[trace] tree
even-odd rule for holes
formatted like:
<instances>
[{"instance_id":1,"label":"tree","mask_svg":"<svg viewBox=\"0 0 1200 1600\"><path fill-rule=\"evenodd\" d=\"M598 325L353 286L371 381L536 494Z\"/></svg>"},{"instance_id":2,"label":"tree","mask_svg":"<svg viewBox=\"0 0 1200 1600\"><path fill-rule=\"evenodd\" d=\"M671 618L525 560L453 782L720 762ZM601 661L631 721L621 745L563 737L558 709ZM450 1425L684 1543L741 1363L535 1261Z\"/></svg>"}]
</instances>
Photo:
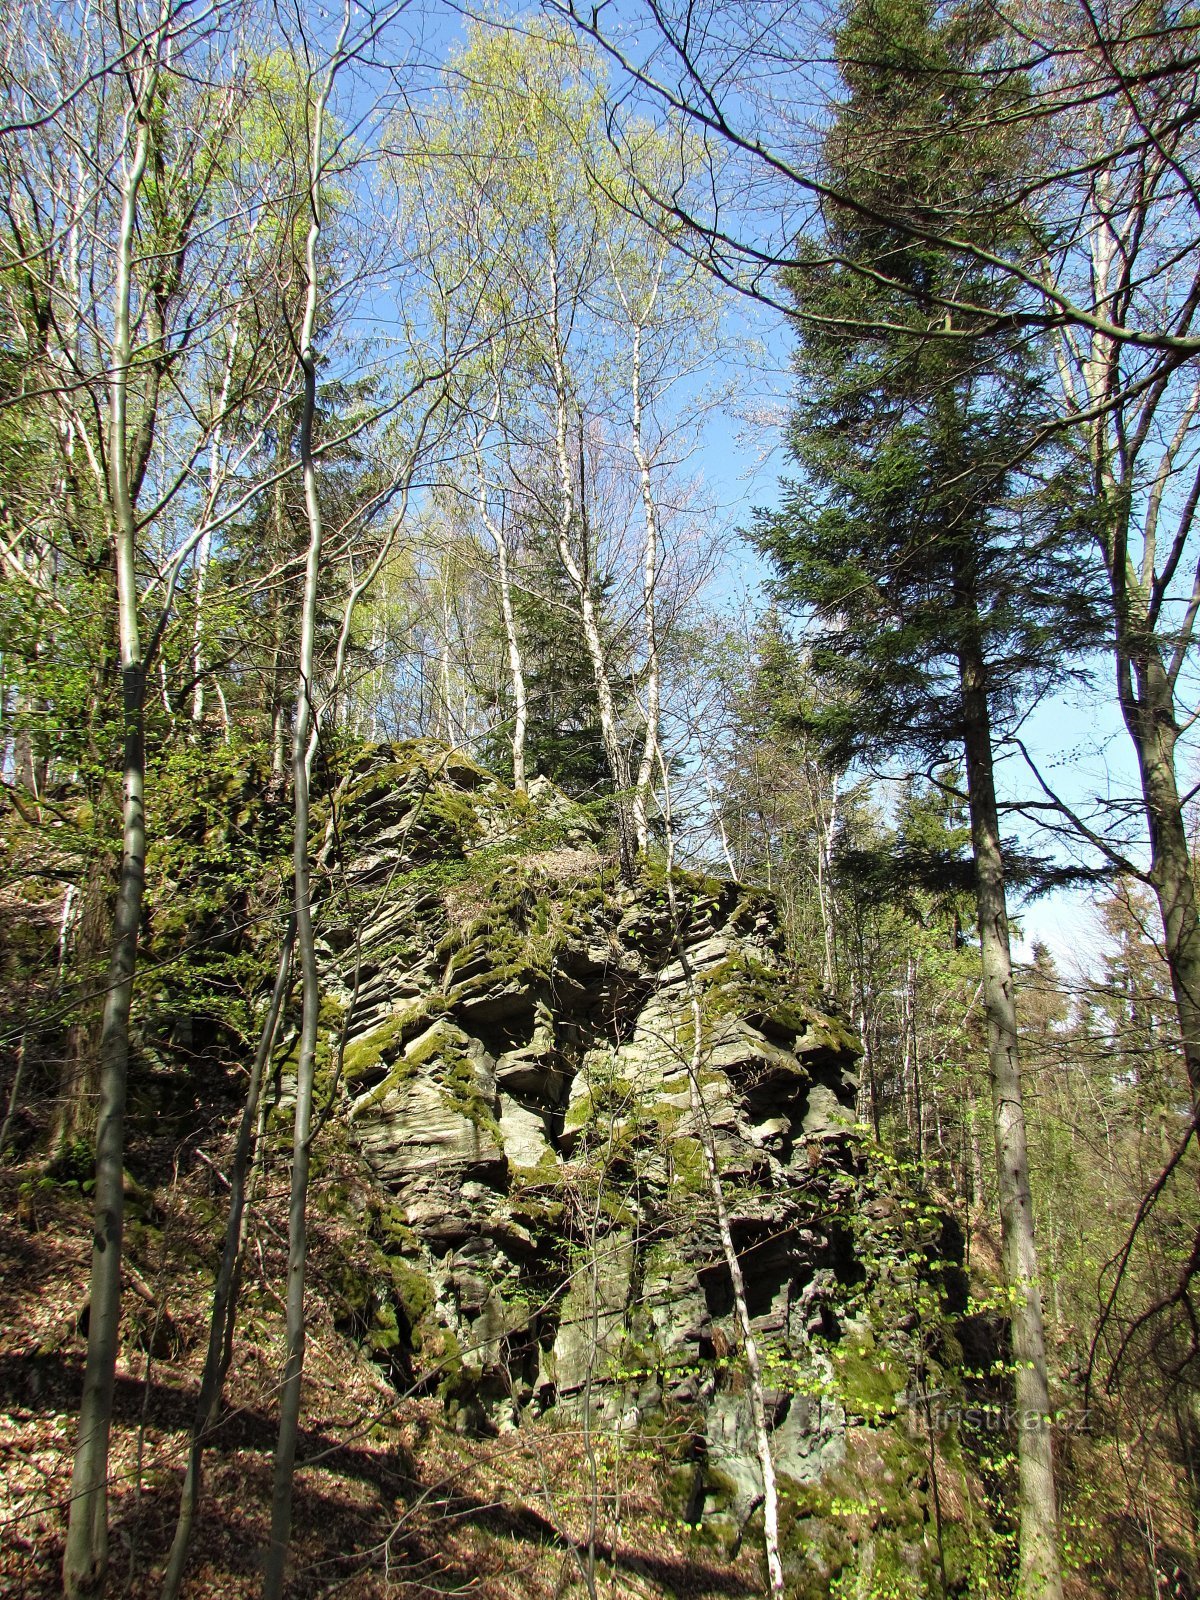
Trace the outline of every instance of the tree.
<instances>
[{"instance_id":1,"label":"tree","mask_svg":"<svg viewBox=\"0 0 1200 1600\"><path fill-rule=\"evenodd\" d=\"M703 206L658 181L640 185L647 211L686 231L692 251L720 278L781 309L778 272L807 239L827 262L887 294L887 312L873 323L878 335L958 342L972 326L1054 335L1062 390L1061 407L1030 417L1030 449L1050 429L1070 437L1090 476L1096 553L1111 593L1113 669L1118 703L1135 751L1150 861L1146 869L1122 843L1124 806L1091 822L1034 771L1045 798L1028 809L1063 820L1119 872L1140 873L1157 898L1194 1093L1200 1081L1200 912L1187 869L1176 749L1192 715L1181 678L1192 651L1200 586L1194 549L1199 282L1194 265L1200 234L1197 23L1191 8L1167 8L1149 0L991 7L994 30L973 67L981 96L959 114L963 135L1001 144L1016 126L1004 109L1005 94L1017 96L1027 155L977 190L886 205L822 163L818 129L830 114L823 20L803 6L782 17L759 6L649 4L611 31L602 11L559 0L555 7L618 68L611 105L615 141L629 154L624 119L644 116L647 104L672 125L698 130L708 143L712 181ZM829 207L886 229L943 262L939 285L917 295L889 250L855 258L821 230ZM921 125L880 128L874 159L899 166ZM1027 220L1023 241L996 248L994 236L1018 216ZM806 89L795 101L778 91L780 61ZM1006 286L1002 302L973 290L991 275Z\"/></svg>"},{"instance_id":2,"label":"tree","mask_svg":"<svg viewBox=\"0 0 1200 1600\"><path fill-rule=\"evenodd\" d=\"M120 866L98 1052L95 1190L88 1347L64 1566L67 1595L95 1594L103 1585L107 1563L107 1458L119 1323L124 1195L124 1124L132 997L145 878L146 706L152 665L164 642L183 565L218 519L215 482L200 512L182 525L193 461L211 438L214 462L220 451L204 389L203 363L192 349L192 318L220 326L224 307L213 303L214 276L234 230L204 216L216 191L217 150L242 100L210 74L214 43L227 43L238 12L217 10L192 31L169 0L154 10L100 17L99 28L50 25L46 51L14 52L7 66L25 100L57 102L54 113L10 134L4 154L7 195L3 221L6 280L35 380L31 401L52 420L66 473L88 476L96 516L66 519L66 542L113 586L105 653L120 686L122 800ZM170 458L157 455L166 419L191 386L193 426L180 426ZM53 606L52 562L20 562L32 586ZM189 116L205 127L206 138L182 150L181 133ZM62 137L80 157L73 171L59 159ZM44 529L33 528L21 542L45 548ZM33 203L43 177L48 205Z\"/></svg>"},{"instance_id":3,"label":"tree","mask_svg":"<svg viewBox=\"0 0 1200 1600\"><path fill-rule=\"evenodd\" d=\"M691 448L702 403L682 391L697 380L715 345L716 301L696 269L644 224L628 204L628 186L605 143L598 93L588 80L596 65L565 29L538 23L517 29L477 23L446 71L450 91L421 131L420 177L428 210L440 218L435 270L446 285L445 326L475 325L482 348L460 372L469 471L466 490L493 553L508 671L514 773L521 779L525 739L535 741L528 643L521 632L521 583L548 596L561 575L587 660L625 870L648 842L661 713L662 653L669 631L677 563L673 537L686 498L672 478ZM641 159L663 169L667 148L645 129ZM552 542L532 559L521 548L548 533Z\"/></svg>"},{"instance_id":4,"label":"tree","mask_svg":"<svg viewBox=\"0 0 1200 1600\"><path fill-rule=\"evenodd\" d=\"M1059 276L1077 292L1087 288L1114 329L1082 325L1055 335L1062 424L1090 488L1096 549L1110 597L1110 649L1117 703L1136 756L1149 859L1145 869L1119 842L1121 828L1103 815L1099 833L1038 778L1046 797L1119 872L1138 875L1156 897L1193 1100L1200 1098L1200 916L1178 772L1178 745L1192 719L1190 666L1200 605L1200 561L1194 527L1200 496L1200 383L1195 360L1150 342L1166 326L1193 338L1198 300L1193 241L1200 218L1200 199L1190 177L1197 150L1194 108L1197 83L1194 24L1173 27L1158 8L1139 2L1069 19L1052 80L1102 89L1054 138L1053 155L1061 161L1067 145L1083 155L1075 181L1044 197L1041 209L1050 237L1067 239L1058 246ZM1063 225L1067 212L1087 219L1083 236L1074 239ZM1118 96L1109 87L1115 77L1124 87Z\"/></svg>"},{"instance_id":5,"label":"tree","mask_svg":"<svg viewBox=\"0 0 1200 1600\"><path fill-rule=\"evenodd\" d=\"M1050 451L1031 460L1026 441L1041 398L1035 350L995 330L1009 298L1002 275L960 272L952 292L941 255L875 220L882 212L943 208L1002 181L1013 153L1003 137L977 140L961 132L985 121L975 65L988 42L987 24L968 10L937 15L919 0L869 0L850 11L837 35L838 64L850 94L826 141L835 185L863 203L830 213L830 250L805 250L786 280L800 307L802 395L789 431L789 450L805 474L776 519L760 519L756 536L779 567L781 592L816 618L815 669L842 692L820 719L832 749L844 759L909 751L935 764L961 753L966 776L991 1080L1005 1274L1010 1294L1018 1414L1022 1592L1030 1596L1060 1595L1047 1371L1030 1192L1006 897L1006 858L994 776L995 747L1022 694L1061 673L1069 655L1095 638L1093 612L1076 582L1078 564L1059 465ZM895 280L932 321L949 293L982 309L952 342L893 337L884 345L875 330L889 318ZM888 159L897 125L909 130L903 166ZM869 263L887 261L886 283L872 283ZM861 266L828 267L827 255Z\"/></svg>"}]
</instances>

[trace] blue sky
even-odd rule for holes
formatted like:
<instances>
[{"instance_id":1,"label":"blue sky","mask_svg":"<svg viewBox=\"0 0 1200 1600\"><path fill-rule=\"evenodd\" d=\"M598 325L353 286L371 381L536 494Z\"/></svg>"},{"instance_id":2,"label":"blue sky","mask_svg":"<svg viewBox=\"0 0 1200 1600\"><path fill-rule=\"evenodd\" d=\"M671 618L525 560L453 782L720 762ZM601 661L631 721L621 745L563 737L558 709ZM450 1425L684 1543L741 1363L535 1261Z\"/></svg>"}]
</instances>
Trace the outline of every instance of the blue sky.
<instances>
[{"instance_id":1,"label":"blue sky","mask_svg":"<svg viewBox=\"0 0 1200 1600\"><path fill-rule=\"evenodd\" d=\"M732 525L745 526L754 507L776 504L780 475L788 470L778 427L750 419L750 412L785 412L792 382L788 366L790 336L773 313L733 302L728 310L732 345L739 347L735 362L717 369L716 378L745 377L743 351L748 338L758 342L761 351L749 381L738 381L738 409L712 415L697 460L714 497L725 510ZM1052 693L1030 711L1020 735L1046 781L1068 805L1095 821L1098 803L1126 800L1136 803L1139 797L1136 760L1115 700L1111 663L1105 657L1096 661L1092 687ZM1101 958L1104 943L1091 889L1060 890L1013 909L1021 932L1020 953L1026 958L1035 939L1047 945L1061 967L1069 971L1094 969ZM762 594L770 569L747 544L734 540L710 590L710 600L735 604L746 594ZM1038 784L1015 751L998 764L1003 799L1040 799ZM1012 817L1006 825L1032 847L1047 847L1033 826ZM1134 861L1145 861L1141 829L1135 829L1128 845ZM1195 757L1181 746L1181 785ZM1059 847L1059 859L1096 859Z\"/></svg>"}]
</instances>

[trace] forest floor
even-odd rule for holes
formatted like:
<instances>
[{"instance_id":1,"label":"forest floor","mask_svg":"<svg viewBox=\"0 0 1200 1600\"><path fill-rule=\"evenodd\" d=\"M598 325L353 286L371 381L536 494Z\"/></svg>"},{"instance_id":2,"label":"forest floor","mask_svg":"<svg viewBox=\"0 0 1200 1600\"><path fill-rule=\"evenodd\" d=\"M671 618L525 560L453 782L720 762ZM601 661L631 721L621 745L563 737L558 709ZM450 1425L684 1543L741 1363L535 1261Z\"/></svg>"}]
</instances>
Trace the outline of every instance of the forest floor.
<instances>
[{"instance_id":1,"label":"forest floor","mask_svg":"<svg viewBox=\"0 0 1200 1600\"><path fill-rule=\"evenodd\" d=\"M440 1399L400 1397L376 1365L335 1325L323 1289L321 1222L316 1227L288 1595L297 1596L476 1595L482 1600L551 1600L581 1586L588 1520L584 1453L577 1432L533 1424L484 1440L447 1429ZM50 1185L32 1168L0 1175L0 1596L57 1595L85 1352L91 1206L73 1185ZM155 1230L131 1221L111 1452L109 1593L144 1600L158 1594L173 1529L207 1333L213 1275L203 1264L217 1210L196 1178L155 1192ZM240 1600L260 1593L267 1536L283 1317L273 1284L281 1281L285 1197L278 1191L256 1213L248 1282L222 1422L210 1442L185 1596ZM598 1593L736 1598L763 1592L757 1552L747 1547L733 1560L702 1545L664 1507L655 1452L643 1450L604 1464L605 1499L597 1548ZM619 1478L619 1507L610 1492Z\"/></svg>"}]
</instances>

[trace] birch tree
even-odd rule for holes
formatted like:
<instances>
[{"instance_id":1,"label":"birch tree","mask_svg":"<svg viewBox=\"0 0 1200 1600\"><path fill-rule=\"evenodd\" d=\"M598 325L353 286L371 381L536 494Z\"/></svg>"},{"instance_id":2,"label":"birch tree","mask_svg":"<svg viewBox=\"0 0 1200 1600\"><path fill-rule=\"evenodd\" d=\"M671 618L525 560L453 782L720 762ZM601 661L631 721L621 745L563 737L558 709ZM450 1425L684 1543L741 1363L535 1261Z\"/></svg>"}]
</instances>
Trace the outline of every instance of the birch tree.
<instances>
[{"instance_id":1,"label":"birch tree","mask_svg":"<svg viewBox=\"0 0 1200 1600\"><path fill-rule=\"evenodd\" d=\"M624 206L629 189L606 146L595 94L569 35L540 25L521 32L479 24L447 73L447 98L424 134L422 162L430 207L453 219L443 242L442 281L460 283L449 316L476 319L488 330L489 348L473 401L468 457L476 509L499 563L500 598L517 728L528 728L517 614L511 603L511 549L499 535L501 503L511 527L546 529L572 595L581 642L590 666L624 869L647 844L661 705L663 612L660 599L671 534L686 514L679 478L706 406L698 390L715 344L716 304L712 290L683 258ZM636 703L628 703L621 684L636 654ZM664 163L667 155L648 135L646 158ZM642 538L631 536L634 518L642 523ZM493 501L478 494L486 481Z\"/></svg>"}]
</instances>

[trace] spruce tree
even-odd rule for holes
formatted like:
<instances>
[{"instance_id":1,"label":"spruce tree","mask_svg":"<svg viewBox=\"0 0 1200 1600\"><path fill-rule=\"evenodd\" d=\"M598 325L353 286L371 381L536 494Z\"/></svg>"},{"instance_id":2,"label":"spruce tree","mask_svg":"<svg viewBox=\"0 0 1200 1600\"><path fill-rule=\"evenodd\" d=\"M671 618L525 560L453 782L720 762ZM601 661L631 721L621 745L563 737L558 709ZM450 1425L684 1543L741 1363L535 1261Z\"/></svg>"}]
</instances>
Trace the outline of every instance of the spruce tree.
<instances>
[{"instance_id":1,"label":"spruce tree","mask_svg":"<svg viewBox=\"0 0 1200 1600\"><path fill-rule=\"evenodd\" d=\"M969 7L939 11L925 0L859 0L847 14L837 39L838 64L849 93L825 142L831 180L865 205L830 211L824 250L810 249L785 277L798 309L800 392L788 439L799 473L776 516L759 518L756 538L779 572L778 593L812 620L814 668L833 686L820 726L837 760L913 758L927 767L961 759L966 775L998 1168L1004 1266L1010 1298L1018 1435L1021 1594L1043 1600L1061 1596L1045 1350L1030 1195L1006 899L1006 849L1000 831L994 768L996 747L1032 691L1057 678L1095 635L1091 598L1079 581L1082 528L1073 525L1066 466L1050 446L1033 449L1043 411L1040 351L1010 332L1005 280L970 259L956 260L913 239L922 213L961 206L964 217L980 217L989 186L999 191L1019 152L996 126L1019 126L1018 105L984 104L991 92L979 66L990 45L987 15ZM998 208L986 244L998 254L1018 241ZM928 336L903 329L897 296L923 309ZM944 306L952 297L985 308L973 323L957 325Z\"/></svg>"}]
</instances>

